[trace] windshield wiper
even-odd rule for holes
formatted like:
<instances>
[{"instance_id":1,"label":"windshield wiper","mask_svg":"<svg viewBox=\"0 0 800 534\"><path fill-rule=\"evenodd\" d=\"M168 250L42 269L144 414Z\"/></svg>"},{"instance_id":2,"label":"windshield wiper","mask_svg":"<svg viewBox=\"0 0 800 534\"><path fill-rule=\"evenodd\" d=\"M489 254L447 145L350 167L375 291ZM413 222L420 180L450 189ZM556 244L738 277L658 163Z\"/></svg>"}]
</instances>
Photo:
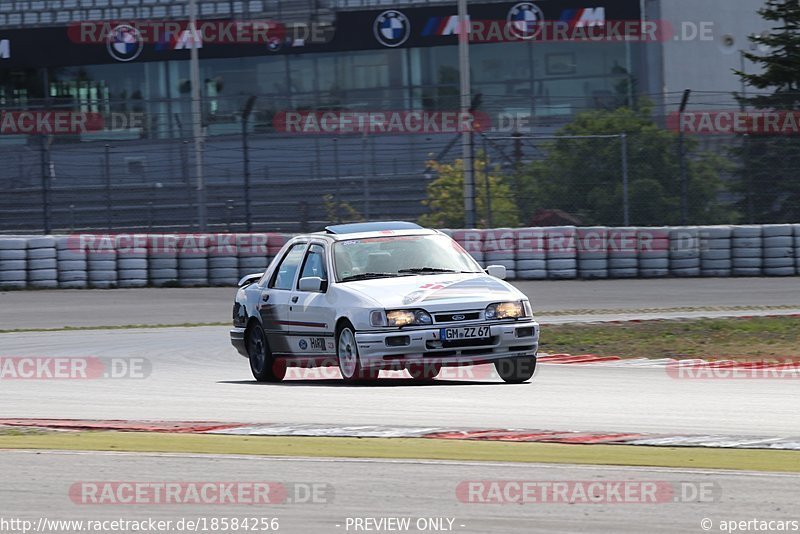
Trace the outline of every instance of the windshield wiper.
<instances>
[{"instance_id":1,"label":"windshield wiper","mask_svg":"<svg viewBox=\"0 0 800 534\"><path fill-rule=\"evenodd\" d=\"M421 267L419 268L413 268L401 269L397 271L400 273L463 273L468 271L459 271L451 269L440 268L432 267Z\"/></svg>"},{"instance_id":2,"label":"windshield wiper","mask_svg":"<svg viewBox=\"0 0 800 534\"><path fill-rule=\"evenodd\" d=\"M384 273L372 272L367 272L353 275L342 278L342 282L362 280L391 277L395 277L398 275L396 273L382 272Z\"/></svg>"}]
</instances>

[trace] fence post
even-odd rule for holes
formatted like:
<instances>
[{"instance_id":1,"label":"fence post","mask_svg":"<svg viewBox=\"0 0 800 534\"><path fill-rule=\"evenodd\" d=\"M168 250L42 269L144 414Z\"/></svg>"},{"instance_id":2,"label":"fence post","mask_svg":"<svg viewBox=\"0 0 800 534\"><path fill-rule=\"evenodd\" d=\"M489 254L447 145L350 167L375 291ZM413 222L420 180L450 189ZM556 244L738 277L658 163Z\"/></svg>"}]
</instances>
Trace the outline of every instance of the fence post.
<instances>
[{"instance_id":1,"label":"fence post","mask_svg":"<svg viewBox=\"0 0 800 534\"><path fill-rule=\"evenodd\" d=\"M42 190L43 228L44 234L49 234L51 227L50 221L49 190L49 184L50 164L48 154L48 143L46 135L41 135L41 184Z\"/></svg>"},{"instance_id":2,"label":"fence post","mask_svg":"<svg viewBox=\"0 0 800 534\"><path fill-rule=\"evenodd\" d=\"M363 139L364 143L362 157L363 187L363 209L365 220L370 220L370 180L368 170L368 150L369 140L367 130L365 130Z\"/></svg>"},{"instance_id":3,"label":"fence post","mask_svg":"<svg viewBox=\"0 0 800 534\"><path fill-rule=\"evenodd\" d=\"M110 147L107 143L104 147L104 169L105 191L106 203L107 225L107 230L111 232L112 226L112 209L111 186L110 163Z\"/></svg>"},{"instance_id":4,"label":"fence post","mask_svg":"<svg viewBox=\"0 0 800 534\"><path fill-rule=\"evenodd\" d=\"M622 179L623 191L623 210L624 226L630 226L630 218L629 213L630 209L629 202L629 186L628 165L627 134L623 132L620 136L621 146Z\"/></svg>"},{"instance_id":5,"label":"fence post","mask_svg":"<svg viewBox=\"0 0 800 534\"><path fill-rule=\"evenodd\" d=\"M340 176L339 161L338 142L338 138L334 138L333 140L335 181L335 192L334 196L335 210L335 222L340 222L339 210L340 194Z\"/></svg>"},{"instance_id":6,"label":"fence post","mask_svg":"<svg viewBox=\"0 0 800 534\"><path fill-rule=\"evenodd\" d=\"M485 138L483 139L484 161L484 175L486 198L486 204L487 228L493 228L492 217L492 206L491 189L489 167L488 145Z\"/></svg>"}]
</instances>

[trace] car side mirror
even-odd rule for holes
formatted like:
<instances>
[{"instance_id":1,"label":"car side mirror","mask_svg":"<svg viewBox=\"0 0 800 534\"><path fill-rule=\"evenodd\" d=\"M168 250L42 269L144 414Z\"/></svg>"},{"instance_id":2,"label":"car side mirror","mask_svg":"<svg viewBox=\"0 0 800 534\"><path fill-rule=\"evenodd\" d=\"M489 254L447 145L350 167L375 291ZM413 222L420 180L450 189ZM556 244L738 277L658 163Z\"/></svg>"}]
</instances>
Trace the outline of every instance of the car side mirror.
<instances>
[{"instance_id":1,"label":"car side mirror","mask_svg":"<svg viewBox=\"0 0 800 534\"><path fill-rule=\"evenodd\" d=\"M501 265L488 265L485 270L487 274L493 277L500 279L505 279L507 274L507 270L505 266Z\"/></svg>"},{"instance_id":2,"label":"car side mirror","mask_svg":"<svg viewBox=\"0 0 800 534\"><path fill-rule=\"evenodd\" d=\"M318 292L322 291L325 283L320 277L304 277L299 280L298 287L300 291L309 292Z\"/></svg>"},{"instance_id":3,"label":"car side mirror","mask_svg":"<svg viewBox=\"0 0 800 534\"><path fill-rule=\"evenodd\" d=\"M255 273L244 276L238 283L238 287L243 287L251 284L258 280L262 277L264 273Z\"/></svg>"}]
</instances>

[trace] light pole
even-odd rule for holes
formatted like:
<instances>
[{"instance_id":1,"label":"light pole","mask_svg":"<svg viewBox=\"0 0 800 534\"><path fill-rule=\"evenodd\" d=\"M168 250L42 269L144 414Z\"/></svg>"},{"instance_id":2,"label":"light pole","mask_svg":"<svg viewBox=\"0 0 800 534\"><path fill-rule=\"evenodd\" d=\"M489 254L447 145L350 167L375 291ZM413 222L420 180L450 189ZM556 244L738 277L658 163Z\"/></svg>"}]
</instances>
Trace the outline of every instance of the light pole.
<instances>
[{"instance_id":1,"label":"light pole","mask_svg":"<svg viewBox=\"0 0 800 534\"><path fill-rule=\"evenodd\" d=\"M467 0L458 0L459 39L458 44L459 59L461 107L461 122L462 128L471 109L469 48L470 26L467 10ZM464 176L464 187L463 194L464 200L465 228L475 228L475 187L473 161L471 121L470 127L461 132L462 138L462 156Z\"/></svg>"},{"instance_id":2,"label":"light pole","mask_svg":"<svg viewBox=\"0 0 800 534\"><path fill-rule=\"evenodd\" d=\"M206 231L206 225L205 186L203 172L203 132L201 103L199 59L200 36L197 29L197 9L196 0L189 0L190 22L189 29L191 37L190 64L191 92L193 123L193 129L196 175L196 194L198 227L199 231Z\"/></svg>"},{"instance_id":3,"label":"light pole","mask_svg":"<svg viewBox=\"0 0 800 534\"><path fill-rule=\"evenodd\" d=\"M688 214L688 192L687 173L685 147L685 133L682 127L682 116L686 109L691 93L691 89L686 89L683 94L679 110L679 143L680 187L680 217L681 225L684 226L687 224Z\"/></svg>"}]
</instances>

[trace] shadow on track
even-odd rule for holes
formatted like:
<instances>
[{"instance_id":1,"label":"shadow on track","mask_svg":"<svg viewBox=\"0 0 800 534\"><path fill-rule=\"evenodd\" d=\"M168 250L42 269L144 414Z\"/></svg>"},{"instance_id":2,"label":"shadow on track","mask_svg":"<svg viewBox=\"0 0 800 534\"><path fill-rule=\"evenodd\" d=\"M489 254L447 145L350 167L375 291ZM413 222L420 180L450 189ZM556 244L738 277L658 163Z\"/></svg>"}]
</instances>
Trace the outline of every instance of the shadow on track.
<instances>
[{"instance_id":1,"label":"shadow on track","mask_svg":"<svg viewBox=\"0 0 800 534\"><path fill-rule=\"evenodd\" d=\"M351 383L346 382L341 379L333 378L329 379L296 379L279 382L259 382L251 380L218 381L217 384L224 384L258 386L288 387L307 386L319 387L362 388L407 387L469 386L490 385L506 385L501 382L456 380L416 380L409 378L381 378L372 381Z\"/></svg>"}]
</instances>

